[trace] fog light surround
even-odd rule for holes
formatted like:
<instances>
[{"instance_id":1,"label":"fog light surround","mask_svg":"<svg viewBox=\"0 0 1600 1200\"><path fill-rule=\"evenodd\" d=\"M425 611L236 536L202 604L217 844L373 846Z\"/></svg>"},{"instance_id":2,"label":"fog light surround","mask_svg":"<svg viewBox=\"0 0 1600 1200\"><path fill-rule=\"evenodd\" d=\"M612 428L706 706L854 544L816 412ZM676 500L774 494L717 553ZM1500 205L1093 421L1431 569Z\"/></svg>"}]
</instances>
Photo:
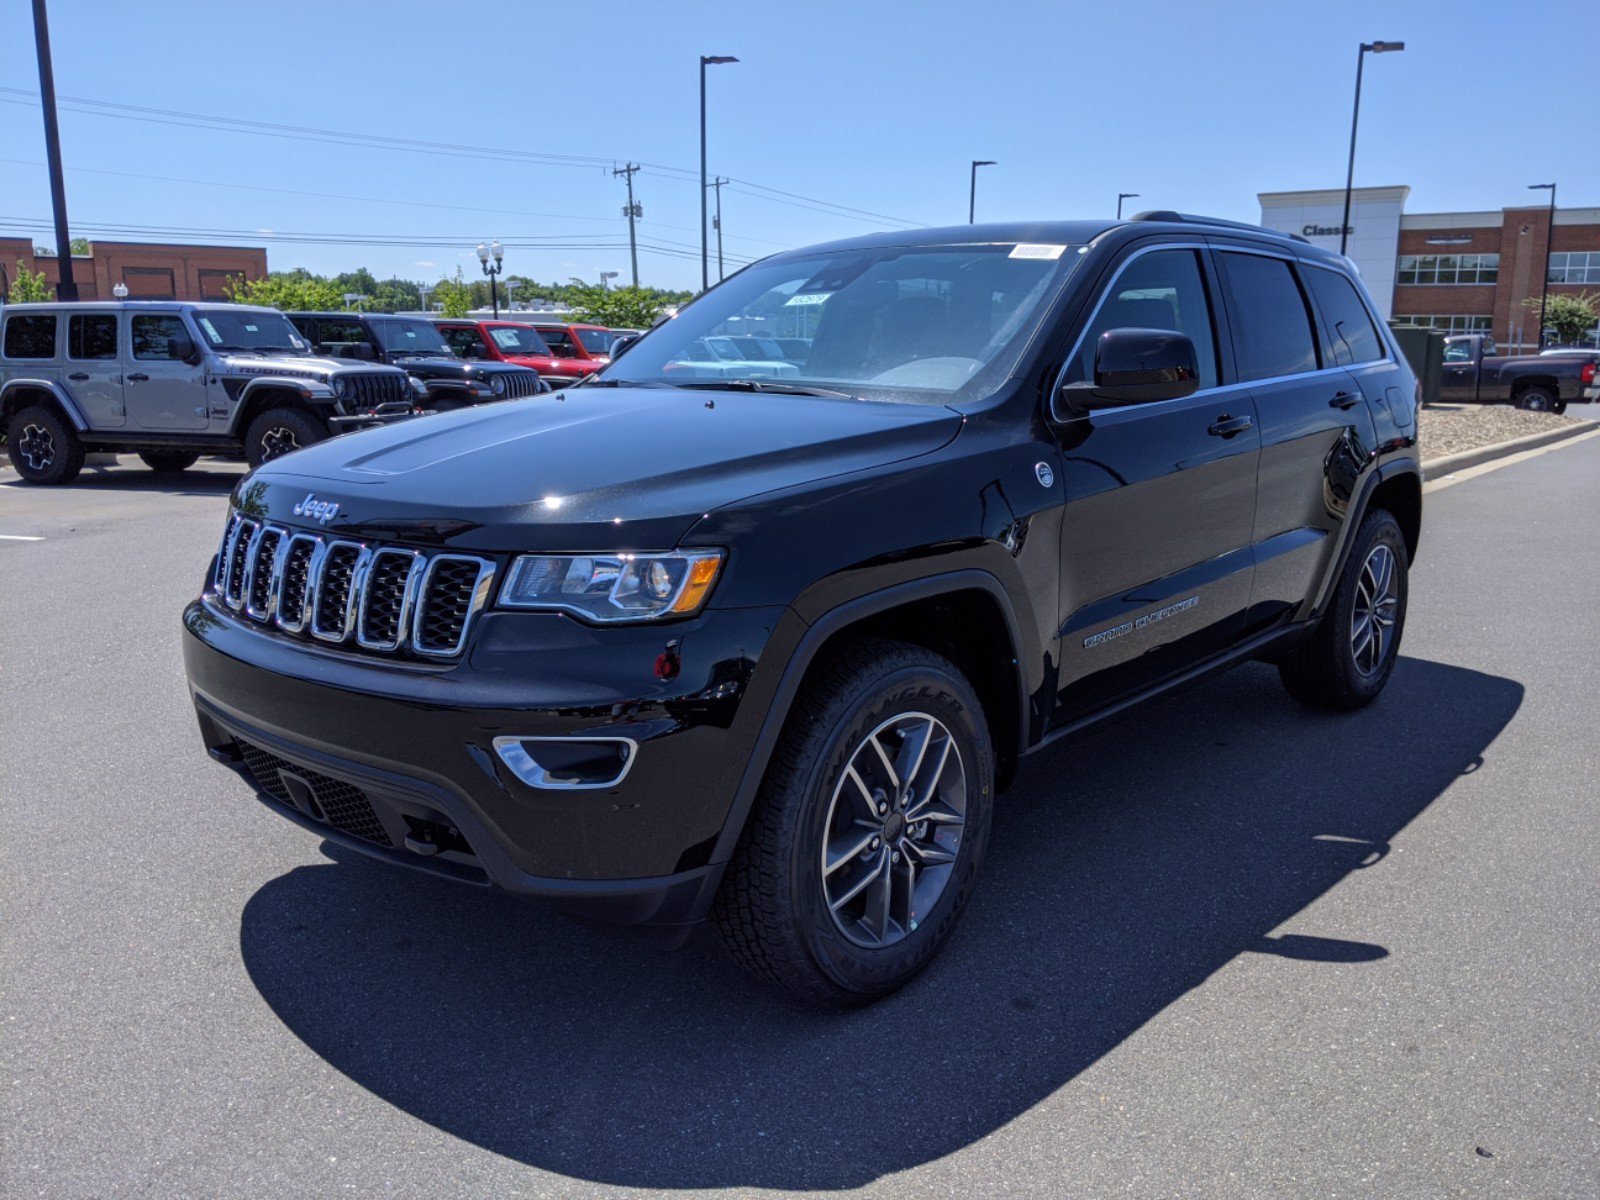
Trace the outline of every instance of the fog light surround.
<instances>
[{"instance_id":1,"label":"fog light surround","mask_svg":"<svg viewBox=\"0 0 1600 1200\"><path fill-rule=\"evenodd\" d=\"M498 736L491 742L497 755L518 780L531 787L543 790L595 790L617 787L625 779L638 755L638 741L622 736L529 736Z\"/></svg>"}]
</instances>

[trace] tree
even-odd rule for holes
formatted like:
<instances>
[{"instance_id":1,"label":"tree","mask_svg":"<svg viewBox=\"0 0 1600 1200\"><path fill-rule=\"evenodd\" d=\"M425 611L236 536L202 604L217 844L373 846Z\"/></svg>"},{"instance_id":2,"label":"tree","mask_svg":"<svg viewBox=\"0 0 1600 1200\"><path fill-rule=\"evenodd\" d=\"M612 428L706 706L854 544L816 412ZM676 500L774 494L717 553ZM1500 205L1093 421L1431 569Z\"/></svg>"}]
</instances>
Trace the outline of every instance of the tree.
<instances>
[{"instance_id":1,"label":"tree","mask_svg":"<svg viewBox=\"0 0 1600 1200\"><path fill-rule=\"evenodd\" d=\"M457 318L466 317L473 307L473 288L463 280L461 269L458 267L454 278L441 279L432 292L433 299L442 305L443 316Z\"/></svg>"},{"instance_id":2,"label":"tree","mask_svg":"<svg viewBox=\"0 0 1600 1200\"><path fill-rule=\"evenodd\" d=\"M17 261L17 275L10 285L8 300L14 303L40 302L54 299L53 293L43 272L30 272L21 260Z\"/></svg>"},{"instance_id":3,"label":"tree","mask_svg":"<svg viewBox=\"0 0 1600 1200\"><path fill-rule=\"evenodd\" d=\"M610 290L597 286L590 286L574 280L567 298L579 320L614 328L633 328L648 329L666 305L659 295L646 289L629 287Z\"/></svg>"},{"instance_id":4,"label":"tree","mask_svg":"<svg viewBox=\"0 0 1600 1200\"><path fill-rule=\"evenodd\" d=\"M82 237L70 239L70 253L73 255L88 256L92 253L91 246L89 239Z\"/></svg>"},{"instance_id":5,"label":"tree","mask_svg":"<svg viewBox=\"0 0 1600 1200\"><path fill-rule=\"evenodd\" d=\"M315 311L338 310L343 308L343 290L334 283L301 270L285 273L275 272L263 279L250 280L230 276L225 290L229 299L236 303L261 305L287 311Z\"/></svg>"},{"instance_id":6,"label":"tree","mask_svg":"<svg viewBox=\"0 0 1600 1200\"><path fill-rule=\"evenodd\" d=\"M1576 294L1549 294L1545 309L1544 326L1554 331L1557 345L1577 345L1595 328L1600 319L1600 295L1585 292ZM1531 297L1523 302L1536 317L1541 307L1540 297Z\"/></svg>"}]
</instances>

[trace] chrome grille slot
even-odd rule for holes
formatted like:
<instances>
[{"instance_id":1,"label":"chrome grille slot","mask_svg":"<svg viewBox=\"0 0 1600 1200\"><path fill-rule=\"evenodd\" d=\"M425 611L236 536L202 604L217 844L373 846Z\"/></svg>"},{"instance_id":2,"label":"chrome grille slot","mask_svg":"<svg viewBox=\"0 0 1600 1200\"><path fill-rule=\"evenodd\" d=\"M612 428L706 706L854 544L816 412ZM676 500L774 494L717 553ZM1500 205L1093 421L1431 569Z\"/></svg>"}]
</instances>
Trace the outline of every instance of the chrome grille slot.
<instances>
[{"instance_id":1,"label":"chrome grille slot","mask_svg":"<svg viewBox=\"0 0 1600 1200\"><path fill-rule=\"evenodd\" d=\"M269 620L273 614L273 595L278 573L278 556L284 540L283 530L269 526L263 526L252 541L245 588L246 612L257 620Z\"/></svg>"},{"instance_id":2,"label":"chrome grille slot","mask_svg":"<svg viewBox=\"0 0 1600 1200\"><path fill-rule=\"evenodd\" d=\"M238 609L243 605L244 591L251 544L259 527L259 523L240 516L234 529L227 553L227 569L222 595L224 600L231 608Z\"/></svg>"},{"instance_id":3,"label":"chrome grille slot","mask_svg":"<svg viewBox=\"0 0 1600 1200\"><path fill-rule=\"evenodd\" d=\"M325 643L349 645L365 650L446 660L462 653L475 615L488 601L496 568L494 560L471 555L425 552L394 546L372 546L266 523L234 513L227 524L211 588L223 605L260 624L272 625L284 634L311 636Z\"/></svg>"},{"instance_id":4,"label":"chrome grille slot","mask_svg":"<svg viewBox=\"0 0 1600 1200\"><path fill-rule=\"evenodd\" d=\"M276 622L280 628L293 632L299 632L305 629L309 615L310 596L307 589L316 567L315 560L321 547L320 539L308 534L297 534L289 539L283 554L276 610Z\"/></svg>"},{"instance_id":5,"label":"chrome grille slot","mask_svg":"<svg viewBox=\"0 0 1600 1200\"><path fill-rule=\"evenodd\" d=\"M326 546L312 602L311 631L315 637L330 641L344 641L350 633L358 575L366 553L359 544L350 542L333 542Z\"/></svg>"},{"instance_id":6,"label":"chrome grille slot","mask_svg":"<svg viewBox=\"0 0 1600 1200\"><path fill-rule=\"evenodd\" d=\"M472 617L488 597L494 564L483 560L467 556L439 555L428 564L418 598L411 647L419 654L447 657L460 653Z\"/></svg>"},{"instance_id":7,"label":"chrome grille slot","mask_svg":"<svg viewBox=\"0 0 1600 1200\"><path fill-rule=\"evenodd\" d=\"M403 639L412 601L412 583L422 556L414 552L395 549L378 549L371 554L360 595L356 636L358 644L368 649L389 650L397 649Z\"/></svg>"}]
</instances>

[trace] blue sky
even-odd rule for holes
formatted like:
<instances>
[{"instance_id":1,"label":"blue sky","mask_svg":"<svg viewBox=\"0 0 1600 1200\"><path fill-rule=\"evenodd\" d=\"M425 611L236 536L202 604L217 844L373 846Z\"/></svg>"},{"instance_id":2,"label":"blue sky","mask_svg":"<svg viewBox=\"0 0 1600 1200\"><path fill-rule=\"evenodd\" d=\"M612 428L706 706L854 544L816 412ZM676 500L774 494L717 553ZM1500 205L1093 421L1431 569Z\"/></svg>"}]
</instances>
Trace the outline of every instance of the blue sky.
<instances>
[{"instance_id":1,"label":"blue sky","mask_svg":"<svg viewBox=\"0 0 1600 1200\"><path fill-rule=\"evenodd\" d=\"M329 0L272 4L50 0L57 92L65 98L477 149L450 153L257 134L177 116L63 103L62 131L73 234L170 240L224 240L266 245L272 268L369 269L430 281L460 266L476 273L472 244L495 236L512 243L506 271L549 280L627 268L623 183L609 168L630 159L653 165L634 181L644 209L642 281L670 287L698 284L697 56L735 54L740 64L710 68L711 171L739 180L723 191L726 247L732 261L869 230L965 220L970 159L999 160L979 174L979 220L1110 215L1118 190L1143 194L1134 204L1257 220L1257 191L1342 186L1356 46L1375 39L1406 40L1405 53L1368 59L1356 184L1411 184L1410 212L1490 208L1540 201L1526 184L1558 179L1563 206L1600 205L1600 72L1572 50L1598 32L1593 0L1539 3L1129 4L895 2L711 3ZM0 98L0 226L52 245L42 131L35 90L29 5L0 5L0 44L8 48Z\"/></svg>"}]
</instances>

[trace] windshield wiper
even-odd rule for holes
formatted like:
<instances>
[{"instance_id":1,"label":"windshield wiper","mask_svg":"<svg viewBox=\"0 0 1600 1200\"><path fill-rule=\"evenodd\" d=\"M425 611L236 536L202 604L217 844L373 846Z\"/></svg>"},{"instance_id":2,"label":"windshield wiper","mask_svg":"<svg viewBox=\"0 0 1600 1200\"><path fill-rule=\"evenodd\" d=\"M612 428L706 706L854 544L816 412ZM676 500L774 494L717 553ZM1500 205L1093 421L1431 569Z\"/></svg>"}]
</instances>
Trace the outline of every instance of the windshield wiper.
<instances>
[{"instance_id":1,"label":"windshield wiper","mask_svg":"<svg viewBox=\"0 0 1600 1200\"><path fill-rule=\"evenodd\" d=\"M694 381L673 385L688 389L744 391L849 399L854 400L860 398L854 394L839 390L806 385L792 384L775 381L752 379L732 379L712 381Z\"/></svg>"},{"instance_id":2,"label":"windshield wiper","mask_svg":"<svg viewBox=\"0 0 1600 1200\"><path fill-rule=\"evenodd\" d=\"M566 386L571 387L580 386L594 388L611 387L666 388L675 389L685 386L660 380L595 379L591 377Z\"/></svg>"}]
</instances>

